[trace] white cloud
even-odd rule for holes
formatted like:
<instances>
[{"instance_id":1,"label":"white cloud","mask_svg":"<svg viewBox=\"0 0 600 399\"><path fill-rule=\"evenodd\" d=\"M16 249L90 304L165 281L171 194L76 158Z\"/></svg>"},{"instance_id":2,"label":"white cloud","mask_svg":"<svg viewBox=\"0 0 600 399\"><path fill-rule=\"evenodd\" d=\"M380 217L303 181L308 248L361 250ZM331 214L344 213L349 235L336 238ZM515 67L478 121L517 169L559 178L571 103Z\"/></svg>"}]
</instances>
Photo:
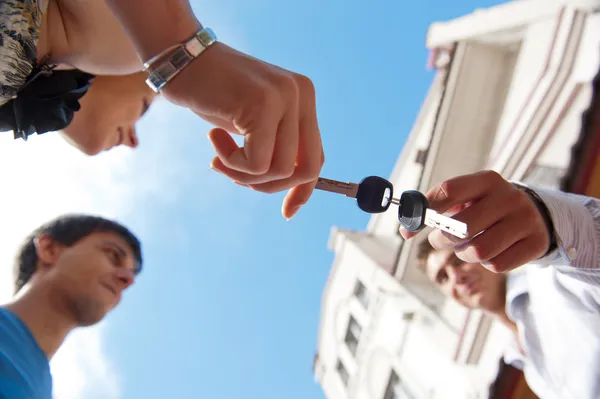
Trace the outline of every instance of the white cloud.
<instances>
[{"instance_id":1,"label":"white cloud","mask_svg":"<svg viewBox=\"0 0 600 399\"><path fill-rule=\"evenodd\" d=\"M54 399L83 399L91 396L100 398L113 399L121 398L119 387L119 378L115 367L104 354L103 345L103 340L106 324L103 322L96 326L79 330L67 339L51 363L54 382Z\"/></svg>"},{"instance_id":2,"label":"white cloud","mask_svg":"<svg viewBox=\"0 0 600 399\"><path fill-rule=\"evenodd\" d=\"M10 300L12 292L12 260L19 244L28 233L41 224L61 214L71 212L84 212L98 214L121 221L145 217L135 215L140 202L152 201L154 205L175 202L181 181L171 178L184 170L183 162L166 142L170 139L164 133L147 131L142 133L143 150L136 154L128 149L119 149L94 157L85 156L65 143L57 133L31 137L28 142L12 140L12 133L0 133L0 257L0 302L4 303ZM103 350L103 338L106 326L104 322L99 325L74 332L69 336L53 360L52 365L56 399L80 399L98 396L107 399L119 398L118 372L105 356ZM159 129L165 123L164 112L173 111L170 104L156 103L149 117L157 120ZM134 232L141 233L138 225Z\"/></svg>"}]
</instances>

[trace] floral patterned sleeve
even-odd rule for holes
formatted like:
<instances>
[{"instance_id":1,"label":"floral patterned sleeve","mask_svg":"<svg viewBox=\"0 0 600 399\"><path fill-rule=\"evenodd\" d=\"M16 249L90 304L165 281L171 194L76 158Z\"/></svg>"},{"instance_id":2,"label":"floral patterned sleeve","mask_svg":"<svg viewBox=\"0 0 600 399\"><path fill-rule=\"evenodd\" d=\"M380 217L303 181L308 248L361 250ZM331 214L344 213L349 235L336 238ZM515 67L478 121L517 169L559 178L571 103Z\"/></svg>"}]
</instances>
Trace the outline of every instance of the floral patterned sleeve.
<instances>
[{"instance_id":1,"label":"floral patterned sleeve","mask_svg":"<svg viewBox=\"0 0 600 399\"><path fill-rule=\"evenodd\" d=\"M79 110L79 100L87 91L94 76L78 70L55 70L55 65L49 63L49 55L39 56L36 50L45 9L41 9L40 0L0 0L0 132L12 131L15 139L25 139L34 133L41 134L62 129L70 124L75 112Z\"/></svg>"},{"instance_id":2,"label":"floral patterned sleeve","mask_svg":"<svg viewBox=\"0 0 600 399\"><path fill-rule=\"evenodd\" d=\"M43 13L38 0L1 0L0 5L0 107L16 96L21 87L25 84L35 65L37 56L37 44Z\"/></svg>"}]
</instances>

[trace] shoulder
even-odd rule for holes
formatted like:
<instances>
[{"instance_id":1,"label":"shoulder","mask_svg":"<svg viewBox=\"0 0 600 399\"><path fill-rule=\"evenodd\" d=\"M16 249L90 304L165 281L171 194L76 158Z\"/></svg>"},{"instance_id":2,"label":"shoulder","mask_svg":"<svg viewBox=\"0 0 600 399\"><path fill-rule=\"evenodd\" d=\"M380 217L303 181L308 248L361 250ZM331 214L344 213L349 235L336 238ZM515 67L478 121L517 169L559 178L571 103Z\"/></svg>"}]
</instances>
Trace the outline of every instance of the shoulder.
<instances>
[{"instance_id":1,"label":"shoulder","mask_svg":"<svg viewBox=\"0 0 600 399\"><path fill-rule=\"evenodd\" d=\"M56 55L54 62L73 68L97 75L123 75L135 73L142 70L142 63L127 33L105 1L58 0L54 2L60 7L68 49L64 49L61 56ZM51 8L47 17L51 18Z\"/></svg>"},{"instance_id":2,"label":"shoulder","mask_svg":"<svg viewBox=\"0 0 600 399\"><path fill-rule=\"evenodd\" d=\"M34 397L51 398L51 376L48 361L43 356L39 347L30 332L20 319L7 309L0 306L0 398Z\"/></svg>"}]
</instances>

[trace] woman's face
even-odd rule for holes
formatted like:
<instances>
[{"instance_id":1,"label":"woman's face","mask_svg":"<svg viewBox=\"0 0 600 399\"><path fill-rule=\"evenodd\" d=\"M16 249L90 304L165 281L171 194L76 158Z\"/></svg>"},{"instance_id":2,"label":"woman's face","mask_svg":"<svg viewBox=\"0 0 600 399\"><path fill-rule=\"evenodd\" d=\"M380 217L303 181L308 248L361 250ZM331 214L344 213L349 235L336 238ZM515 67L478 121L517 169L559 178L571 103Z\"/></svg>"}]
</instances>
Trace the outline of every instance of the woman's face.
<instances>
[{"instance_id":1,"label":"woman's face","mask_svg":"<svg viewBox=\"0 0 600 399\"><path fill-rule=\"evenodd\" d=\"M81 109L75 113L72 122L61 132L67 141L88 155L94 155L120 145L125 145L132 148L138 147L138 139L134 125L146 112L157 95L145 84L146 73L141 72L132 75L116 76L97 76L88 91L80 100Z\"/></svg>"}]
</instances>

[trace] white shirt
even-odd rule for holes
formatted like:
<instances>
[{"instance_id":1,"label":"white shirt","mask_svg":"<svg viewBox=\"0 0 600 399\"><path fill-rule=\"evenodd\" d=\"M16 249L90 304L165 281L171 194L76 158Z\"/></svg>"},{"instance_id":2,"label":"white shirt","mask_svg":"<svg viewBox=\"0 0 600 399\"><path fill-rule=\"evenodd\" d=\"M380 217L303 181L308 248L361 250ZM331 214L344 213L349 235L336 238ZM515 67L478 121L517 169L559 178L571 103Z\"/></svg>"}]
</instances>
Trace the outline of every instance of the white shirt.
<instances>
[{"instance_id":1,"label":"white shirt","mask_svg":"<svg viewBox=\"0 0 600 399\"><path fill-rule=\"evenodd\" d=\"M526 357L517 351L505 354L505 362L523 370L527 383L540 399L600 399L600 200L551 190L535 189L550 211L559 248L540 260L524 266L509 274L507 281L507 296L506 309L508 317L517 324L520 341L526 353Z\"/></svg>"}]
</instances>

